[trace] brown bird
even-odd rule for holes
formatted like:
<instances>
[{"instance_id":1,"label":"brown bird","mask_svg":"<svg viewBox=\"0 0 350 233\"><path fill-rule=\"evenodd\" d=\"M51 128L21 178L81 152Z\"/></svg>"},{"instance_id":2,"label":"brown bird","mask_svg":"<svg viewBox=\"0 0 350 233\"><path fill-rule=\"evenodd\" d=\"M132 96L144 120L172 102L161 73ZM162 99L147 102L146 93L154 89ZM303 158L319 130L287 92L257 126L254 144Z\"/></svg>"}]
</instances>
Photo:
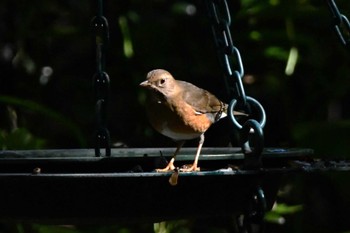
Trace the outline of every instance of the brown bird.
<instances>
[{"instance_id":1,"label":"brown bird","mask_svg":"<svg viewBox=\"0 0 350 233\"><path fill-rule=\"evenodd\" d=\"M176 80L168 71L161 69L157 69L150 71L147 75L147 79L140 84L140 86L147 88L150 94L146 104L146 109L151 125L160 133L172 139L177 142L177 148L172 158L168 164L164 169L156 169L160 172L164 172L175 169L174 162L178 153L186 140L200 138L194 161L191 167L181 169L181 171L199 171L198 160L204 140L204 134L211 125L227 115L227 111L228 105L224 103L211 93L192 84L184 81ZM234 114L241 115L246 115L235 111Z\"/></svg>"}]
</instances>

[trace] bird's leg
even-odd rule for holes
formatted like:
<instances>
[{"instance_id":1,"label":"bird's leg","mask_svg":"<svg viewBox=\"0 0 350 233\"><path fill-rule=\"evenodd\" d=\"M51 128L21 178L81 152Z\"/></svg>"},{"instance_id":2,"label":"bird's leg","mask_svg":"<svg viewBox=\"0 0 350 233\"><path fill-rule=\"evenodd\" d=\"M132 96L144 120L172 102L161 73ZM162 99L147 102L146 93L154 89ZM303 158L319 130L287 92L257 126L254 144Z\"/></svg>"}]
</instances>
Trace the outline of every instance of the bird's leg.
<instances>
[{"instance_id":1,"label":"bird's leg","mask_svg":"<svg viewBox=\"0 0 350 233\"><path fill-rule=\"evenodd\" d=\"M200 137L200 138L196 154L195 159L191 167L185 168L181 168L180 171L185 172L196 171L200 171L200 168L196 166L198 166L198 161L200 154L204 141L205 137L204 139L204 135L203 133Z\"/></svg>"},{"instance_id":2,"label":"bird's leg","mask_svg":"<svg viewBox=\"0 0 350 233\"><path fill-rule=\"evenodd\" d=\"M185 141L179 141L177 147L176 151L174 153L172 158L166 167L162 169L156 169L157 172L166 172L170 171L175 170L174 162L175 162L176 157L178 153L182 147L184 145Z\"/></svg>"}]
</instances>

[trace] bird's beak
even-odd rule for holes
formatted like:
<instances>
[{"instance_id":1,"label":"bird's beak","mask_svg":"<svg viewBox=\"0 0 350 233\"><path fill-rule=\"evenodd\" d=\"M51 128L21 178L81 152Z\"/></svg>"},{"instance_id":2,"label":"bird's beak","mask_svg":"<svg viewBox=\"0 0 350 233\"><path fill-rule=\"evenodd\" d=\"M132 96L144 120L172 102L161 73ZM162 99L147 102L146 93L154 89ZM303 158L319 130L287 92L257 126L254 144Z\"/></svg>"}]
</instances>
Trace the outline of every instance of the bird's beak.
<instances>
[{"instance_id":1,"label":"bird's beak","mask_svg":"<svg viewBox=\"0 0 350 233\"><path fill-rule=\"evenodd\" d=\"M142 82L139 84L141 87L149 87L150 85L148 81L149 80L146 80Z\"/></svg>"}]
</instances>

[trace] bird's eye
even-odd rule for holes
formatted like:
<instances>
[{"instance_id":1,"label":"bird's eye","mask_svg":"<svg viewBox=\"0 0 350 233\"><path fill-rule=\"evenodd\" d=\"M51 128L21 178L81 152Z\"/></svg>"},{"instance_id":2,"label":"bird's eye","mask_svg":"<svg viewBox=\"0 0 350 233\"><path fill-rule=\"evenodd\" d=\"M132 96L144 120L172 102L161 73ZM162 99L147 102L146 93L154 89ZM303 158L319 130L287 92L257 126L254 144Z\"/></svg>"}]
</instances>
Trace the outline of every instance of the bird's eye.
<instances>
[{"instance_id":1,"label":"bird's eye","mask_svg":"<svg viewBox=\"0 0 350 233\"><path fill-rule=\"evenodd\" d=\"M161 79L159 83L161 84L159 85L163 85L165 83L165 79L163 79L165 78Z\"/></svg>"}]
</instances>

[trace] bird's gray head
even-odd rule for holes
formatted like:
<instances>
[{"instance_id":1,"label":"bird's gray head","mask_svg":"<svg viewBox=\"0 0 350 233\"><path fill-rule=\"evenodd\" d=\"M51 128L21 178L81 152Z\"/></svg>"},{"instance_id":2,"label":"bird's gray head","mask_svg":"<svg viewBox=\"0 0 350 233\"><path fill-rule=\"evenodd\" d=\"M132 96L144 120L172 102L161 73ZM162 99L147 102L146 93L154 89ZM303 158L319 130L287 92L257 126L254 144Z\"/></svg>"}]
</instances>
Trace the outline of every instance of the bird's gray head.
<instances>
[{"instance_id":1,"label":"bird's gray head","mask_svg":"<svg viewBox=\"0 0 350 233\"><path fill-rule=\"evenodd\" d=\"M171 95L174 91L176 87L176 82L172 75L167 71L162 69L157 69L150 71L147 75L147 79L141 83L140 82L140 86L144 87L163 94L165 96Z\"/></svg>"}]
</instances>

